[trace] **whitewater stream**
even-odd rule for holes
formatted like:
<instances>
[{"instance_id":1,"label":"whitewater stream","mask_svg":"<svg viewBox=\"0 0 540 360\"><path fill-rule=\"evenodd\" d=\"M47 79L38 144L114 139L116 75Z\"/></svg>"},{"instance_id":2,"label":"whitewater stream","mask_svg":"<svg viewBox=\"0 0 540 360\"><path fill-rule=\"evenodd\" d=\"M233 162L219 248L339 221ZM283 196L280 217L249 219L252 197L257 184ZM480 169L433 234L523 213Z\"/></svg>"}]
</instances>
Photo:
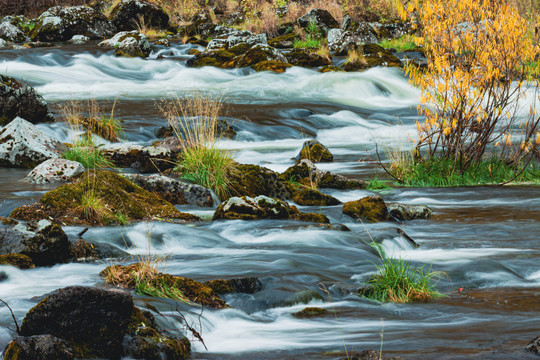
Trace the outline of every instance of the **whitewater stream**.
<instances>
[{"instance_id":1,"label":"whitewater stream","mask_svg":"<svg viewBox=\"0 0 540 360\"><path fill-rule=\"evenodd\" d=\"M214 310L181 305L181 311L200 332L208 349L193 340L193 359L341 359L356 351L374 349L412 359L536 359L535 355L523 351L526 344L540 334L540 193L538 185L439 189L396 188L378 192L385 200L430 206L434 211L433 219L396 223L362 224L341 213L341 205L328 207L299 207L301 211L322 212L334 223L345 224L352 232L322 230L296 221L206 221L196 224L140 223L132 226L92 228L84 235L85 240L110 243L130 253L135 260L148 252L168 257L160 270L202 281L220 278L258 276L264 289L254 294L233 294L222 297L232 309ZM150 144L157 140L153 131L167 124L155 106L161 99L195 90L219 93L229 105L226 119L239 130L234 140L222 140L219 146L231 150L235 161L260 165L281 172L290 166L305 140L314 137L331 149L335 162L317 166L352 178L367 179L384 175L377 165L376 144L383 159L385 150L409 148L416 135L418 93L398 69L375 68L361 73L322 73L294 66L284 74L256 73L246 69L186 68L188 44L160 50L149 60L118 58L91 45L47 49L3 50L0 54L0 73L26 80L46 99L57 118L60 114L58 107L70 100L96 99L108 112L116 99L115 115L123 121L127 143ZM375 270L379 260L371 240L380 241L386 253L442 273L436 287L446 296L427 303L403 304L379 304L356 295L356 291ZM93 263L72 263L26 270L0 266L7 279L0 281L0 297L11 305L19 321L46 293L70 285L106 286L98 274L112 260ZM57 185L34 185L21 181L28 171L17 169L0 169L0 216L7 216L15 207L33 202ZM173 314L177 305L172 301L135 295L136 305ZM10 314L5 307L0 307L0 350L16 335ZM37 126L63 142L71 141L72 134L66 124L59 122ZM345 203L374 193L369 191L321 189ZM309 305L329 309L328 315L303 320L291 316ZM215 209L178 205L178 209L210 219ZM421 246L415 249L395 232L399 226ZM75 237L82 227L65 227L66 232ZM168 317L171 327L182 325Z\"/></svg>"}]
</instances>

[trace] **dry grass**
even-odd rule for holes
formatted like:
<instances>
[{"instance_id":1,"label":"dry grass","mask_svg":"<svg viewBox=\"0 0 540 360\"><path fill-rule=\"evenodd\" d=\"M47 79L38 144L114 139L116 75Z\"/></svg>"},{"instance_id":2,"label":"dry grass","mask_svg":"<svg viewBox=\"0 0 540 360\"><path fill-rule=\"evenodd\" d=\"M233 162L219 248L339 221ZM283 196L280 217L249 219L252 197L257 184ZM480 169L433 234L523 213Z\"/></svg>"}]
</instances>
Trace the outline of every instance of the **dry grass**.
<instances>
[{"instance_id":1,"label":"dry grass","mask_svg":"<svg viewBox=\"0 0 540 360\"><path fill-rule=\"evenodd\" d=\"M330 51L329 50L327 46L321 46L320 48L315 51L315 53L323 58L328 60L331 61Z\"/></svg>"},{"instance_id":2,"label":"dry grass","mask_svg":"<svg viewBox=\"0 0 540 360\"><path fill-rule=\"evenodd\" d=\"M360 63L367 66L368 64L365 58L363 53L358 50L354 49L349 51L345 61L347 63L352 63L350 64L356 63Z\"/></svg>"},{"instance_id":3,"label":"dry grass","mask_svg":"<svg viewBox=\"0 0 540 360\"><path fill-rule=\"evenodd\" d=\"M315 0L310 2L306 9L304 13L308 12L312 9L323 9L328 11L340 24L343 19L345 14L343 8L337 0Z\"/></svg>"}]
</instances>

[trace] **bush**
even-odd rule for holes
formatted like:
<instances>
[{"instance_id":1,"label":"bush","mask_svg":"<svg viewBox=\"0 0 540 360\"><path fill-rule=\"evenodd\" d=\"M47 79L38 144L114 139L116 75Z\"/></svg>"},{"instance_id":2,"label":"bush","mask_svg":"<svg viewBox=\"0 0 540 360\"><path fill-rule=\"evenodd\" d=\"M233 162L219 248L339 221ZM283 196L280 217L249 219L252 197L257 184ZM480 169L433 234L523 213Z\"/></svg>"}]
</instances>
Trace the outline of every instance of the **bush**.
<instances>
[{"instance_id":1,"label":"bush","mask_svg":"<svg viewBox=\"0 0 540 360\"><path fill-rule=\"evenodd\" d=\"M437 157L452 165L452 171L464 174L468 169L485 160L485 155L513 164L527 166L538 152L540 141L539 128L540 116L536 107L539 83L531 74L530 65L539 50L529 33L529 24L521 17L516 9L505 1L434 0L412 0L407 9L422 31L419 41L425 48L428 61L427 69L420 69L409 63L406 69L414 84L420 88L425 107L419 107L420 113L425 116L425 121L418 124L419 139L415 149L415 161ZM528 115L520 114L521 107L527 94L532 105ZM517 138L519 145L513 145Z\"/></svg>"}]
</instances>

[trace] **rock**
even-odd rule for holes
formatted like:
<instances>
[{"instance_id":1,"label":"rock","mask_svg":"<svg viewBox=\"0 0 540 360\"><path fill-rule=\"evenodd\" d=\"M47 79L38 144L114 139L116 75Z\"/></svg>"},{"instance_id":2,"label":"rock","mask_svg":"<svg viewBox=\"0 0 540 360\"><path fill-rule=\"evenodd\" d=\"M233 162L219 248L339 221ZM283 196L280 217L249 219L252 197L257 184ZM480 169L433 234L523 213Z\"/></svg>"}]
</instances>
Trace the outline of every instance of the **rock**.
<instances>
[{"instance_id":1,"label":"rock","mask_svg":"<svg viewBox=\"0 0 540 360\"><path fill-rule=\"evenodd\" d=\"M312 307L307 307L300 311L292 314L292 316L293 316L297 318L311 318L316 317L323 316L328 314L328 310L322 308Z\"/></svg>"},{"instance_id":2,"label":"rock","mask_svg":"<svg viewBox=\"0 0 540 360\"><path fill-rule=\"evenodd\" d=\"M411 22L405 22L397 21L395 22L382 24L380 23L372 23L368 24L378 33L380 39L396 39L404 35L408 34L412 34L416 31L412 27Z\"/></svg>"},{"instance_id":3,"label":"rock","mask_svg":"<svg viewBox=\"0 0 540 360\"><path fill-rule=\"evenodd\" d=\"M295 159L298 161L304 159L308 159L314 163L321 162L333 162L333 156L326 146L325 146L317 140L313 139L304 142L302 148L300 152Z\"/></svg>"},{"instance_id":4,"label":"rock","mask_svg":"<svg viewBox=\"0 0 540 360\"><path fill-rule=\"evenodd\" d=\"M357 353L351 355L350 357L342 359L340 360L404 360L402 357L398 356L381 356L381 355L380 351L370 350L364 350L364 351Z\"/></svg>"},{"instance_id":5,"label":"rock","mask_svg":"<svg viewBox=\"0 0 540 360\"><path fill-rule=\"evenodd\" d=\"M330 65L326 66L324 66L318 70L318 71L322 73L335 72L344 72L344 70L336 66Z\"/></svg>"},{"instance_id":6,"label":"rock","mask_svg":"<svg viewBox=\"0 0 540 360\"><path fill-rule=\"evenodd\" d=\"M72 183L63 185L43 195L38 203L22 206L13 210L10 216L15 219L26 220L38 220L51 217L57 223L73 225L98 225L120 223L140 220L161 219L167 219L180 222L201 220L196 216L178 211L173 205L136 185L119 175L109 171L93 170L85 173Z\"/></svg>"},{"instance_id":7,"label":"rock","mask_svg":"<svg viewBox=\"0 0 540 360\"><path fill-rule=\"evenodd\" d=\"M0 166L5 167L28 168L32 168L45 161L51 158L58 158L68 148L49 136L24 119L17 117L6 126L0 130Z\"/></svg>"},{"instance_id":8,"label":"rock","mask_svg":"<svg viewBox=\"0 0 540 360\"><path fill-rule=\"evenodd\" d=\"M55 6L42 13L36 20L36 26L31 32L31 38L43 42L48 42L65 41L69 40L75 35L82 35L87 36L92 39L101 39L112 36L116 30L114 25L101 13L97 10L88 6L79 6L67 7Z\"/></svg>"},{"instance_id":9,"label":"rock","mask_svg":"<svg viewBox=\"0 0 540 360\"><path fill-rule=\"evenodd\" d=\"M391 217L399 221L419 219L426 219L432 216L433 212L428 206L422 205L408 205L397 203L387 203L387 207L390 217Z\"/></svg>"},{"instance_id":10,"label":"rock","mask_svg":"<svg viewBox=\"0 0 540 360\"><path fill-rule=\"evenodd\" d=\"M20 254L28 256L34 265L41 266L49 266L54 264L67 262L70 258L70 249L71 245L66 235L60 226L53 224L50 221L44 220L37 224L17 225L11 228L6 228L0 229L0 254ZM26 259L18 259L24 263Z\"/></svg>"},{"instance_id":11,"label":"rock","mask_svg":"<svg viewBox=\"0 0 540 360\"><path fill-rule=\"evenodd\" d=\"M284 201L261 195L254 198L248 196L238 197L233 197L219 205L214 214L213 220L227 219L231 220L235 219L246 220L275 219L285 219L307 221L311 221L323 223L329 223L328 219L324 214L306 213L301 213L295 206L291 206Z\"/></svg>"},{"instance_id":12,"label":"rock","mask_svg":"<svg viewBox=\"0 0 540 360\"><path fill-rule=\"evenodd\" d=\"M123 174L124 177L146 190L171 203L180 205L185 204L190 204L205 207L211 207L214 203L211 190L199 185L156 174L147 176L135 174Z\"/></svg>"},{"instance_id":13,"label":"rock","mask_svg":"<svg viewBox=\"0 0 540 360\"><path fill-rule=\"evenodd\" d=\"M161 7L146 0L123 0L113 8L110 15L110 19L119 31L124 31L137 30L139 26L143 25L151 28L164 29L168 28L169 17Z\"/></svg>"},{"instance_id":14,"label":"rock","mask_svg":"<svg viewBox=\"0 0 540 360\"><path fill-rule=\"evenodd\" d=\"M375 44L365 44L358 50L360 54L364 54L355 61L351 62L346 62L342 67L347 71L356 71L374 67L377 66L398 67L402 67L402 62L393 54L391 50L385 49Z\"/></svg>"},{"instance_id":15,"label":"rock","mask_svg":"<svg viewBox=\"0 0 540 360\"><path fill-rule=\"evenodd\" d=\"M385 203L383 199L377 195L365 197L359 200L353 201L348 202L343 205L343 213L357 219L365 220L371 223L374 223L382 221L389 221L389 216L388 211Z\"/></svg>"},{"instance_id":16,"label":"rock","mask_svg":"<svg viewBox=\"0 0 540 360\"><path fill-rule=\"evenodd\" d=\"M272 198L276 198L286 200L292 197L293 190L290 184L277 173L269 169L255 165L234 163L232 168L228 171L228 177L230 182L229 187L230 193L235 196L249 196L254 197L260 195L265 195Z\"/></svg>"},{"instance_id":17,"label":"rock","mask_svg":"<svg viewBox=\"0 0 540 360\"><path fill-rule=\"evenodd\" d=\"M257 44L249 49L249 50L236 61L236 67L246 67L251 66L264 61L275 61L283 63L288 63L287 58L278 50L266 44Z\"/></svg>"},{"instance_id":18,"label":"rock","mask_svg":"<svg viewBox=\"0 0 540 360\"><path fill-rule=\"evenodd\" d=\"M274 38L268 41L268 44L274 48L283 49L293 48L294 43L296 40L300 40L300 38L297 34L293 33L287 33L289 34L282 35Z\"/></svg>"},{"instance_id":19,"label":"rock","mask_svg":"<svg viewBox=\"0 0 540 360\"><path fill-rule=\"evenodd\" d=\"M341 26L339 24L327 10L321 9L313 9L301 17L297 19L297 24L302 28L306 29L313 24L319 30L322 35L326 36L331 28L338 28Z\"/></svg>"},{"instance_id":20,"label":"rock","mask_svg":"<svg viewBox=\"0 0 540 360\"><path fill-rule=\"evenodd\" d=\"M258 72L265 71L271 71L277 73L283 73L289 68L293 66L289 64L277 61L269 60L271 61L263 61L256 64L252 66L252 69Z\"/></svg>"},{"instance_id":21,"label":"rock","mask_svg":"<svg viewBox=\"0 0 540 360\"><path fill-rule=\"evenodd\" d=\"M300 205L307 206L329 206L341 204L339 200L329 195L325 194L313 189L305 188L304 189L297 191L293 196L292 200Z\"/></svg>"},{"instance_id":22,"label":"rock","mask_svg":"<svg viewBox=\"0 0 540 360\"><path fill-rule=\"evenodd\" d=\"M40 184L46 183L69 182L84 172L85 170L84 166L77 162L59 158L53 158L45 161L32 170L26 177L26 179L33 183Z\"/></svg>"},{"instance_id":23,"label":"rock","mask_svg":"<svg viewBox=\"0 0 540 360\"><path fill-rule=\"evenodd\" d=\"M295 181L310 188L316 187L321 188L348 189L364 189L367 185L364 181L352 179L349 179L344 176L330 173L329 171L318 169L309 159L303 159L293 166L289 168L281 175L282 179L286 179L288 181Z\"/></svg>"},{"instance_id":24,"label":"rock","mask_svg":"<svg viewBox=\"0 0 540 360\"><path fill-rule=\"evenodd\" d=\"M24 31L19 27L9 22L2 21L0 24L0 38L9 42L18 43L22 43L26 42L30 40L26 35Z\"/></svg>"},{"instance_id":25,"label":"rock","mask_svg":"<svg viewBox=\"0 0 540 360\"><path fill-rule=\"evenodd\" d=\"M54 121L54 117L48 111L47 104L41 96L37 94L35 90L28 85L13 78L2 75L0 75L0 126L4 126L18 116L23 118L32 123L46 122L50 122Z\"/></svg>"},{"instance_id":26,"label":"rock","mask_svg":"<svg viewBox=\"0 0 540 360\"><path fill-rule=\"evenodd\" d=\"M132 168L142 173L152 173L164 171L168 169L174 168L178 160L177 156L178 152L163 147L134 145L118 144L112 144L101 148L102 154L112 162L116 167L123 168Z\"/></svg>"},{"instance_id":27,"label":"rock","mask_svg":"<svg viewBox=\"0 0 540 360\"><path fill-rule=\"evenodd\" d=\"M189 301L208 306L217 309L227 308L229 306L208 286L192 279L161 273L145 264L141 263L135 263L128 266L116 265L106 267L100 274L108 282L118 286L129 288L135 288L136 284L136 279L140 278L146 272L151 272L151 276L154 280L156 284L165 284L169 289L179 289ZM117 276L110 276L114 274Z\"/></svg>"},{"instance_id":28,"label":"rock","mask_svg":"<svg viewBox=\"0 0 540 360\"><path fill-rule=\"evenodd\" d=\"M113 245L106 243L93 242L89 242L83 239L80 239L71 245L70 258L75 261L93 261L103 259L117 258L122 257L127 258L129 254L119 249Z\"/></svg>"},{"instance_id":29,"label":"rock","mask_svg":"<svg viewBox=\"0 0 540 360\"><path fill-rule=\"evenodd\" d=\"M105 40L99 43L98 46L103 47L112 47L116 49L116 56L138 57L145 58L151 53L152 47L145 35L136 31L125 31L117 33L113 38Z\"/></svg>"},{"instance_id":30,"label":"rock","mask_svg":"<svg viewBox=\"0 0 540 360\"><path fill-rule=\"evenodd\" d=\"M0 49L8 48L9 46L9 45L5 40L0 38Z\"/></svg>"},{"instance_id":31,"label":"rock","mask_svg":"<svg viewBox=\"0 0 540 360\"><path fill-rule=\"evenodd\" d=\"M120 358L122 351L122 343L133 309L133 301L129 292L118 290L105 290L96 288L73 286L55 291L30 310L26 315L22 323L21 332L22 336L28 336L44 334L49 334L67 341L72 345L76 357L87 358L91 357Z\"/></svg>"},{"instance_id":32,"label":"rock","mask_svg":"<svg viewBox=\"0 0 540 360\"><path fill-rule=\"evenodd\" d=\"M155 41L154 45L159 46L170 47L170 40L167 38L162 38L164 39L159 39Z\"/></svg>"},{"instance_id":33,"label":"rock","mask_svg":"<svg viewBox=\"0 0 540 360\"><path fill-rule=\"evenodd\" d=\"M4 359L9 360L74 360L74 351L67 342L63 340L48 334L43 335L37 335L26 337L17 337L7 345L4 355Z\"/></svg>"},{"instance_id":34,"label":"rock","mask_svg":"<svg viewBox=\"0 0 540 360\"><path fill-rule=\"evenodd\" d=\"M217 50L215 51L207 51L197 54L191 58L186 62L186 66L191 67L196 67L213 66L221 68L233 68L235 65L234 61L231 61L237 56L232 53L225 50Z\"/></svg>"},{"instance_id":35,"label":"rock","mask_svg":"<svg viewBox=\"0 0 540 360\"><path fill-rule=\"evenodd\" d=\"M539 355L540 355L540 336L531 341L526 347L526 350L530 351Z\"/></svg>"},{"instance_id":36,"label":"rock","mask_svg":"<svg viewBox=\"0 0 540 360\"><path fill-rule=\"evenodd\" d=\"M28 269L35 268L35 265L30 257L26 255L20 254L15 253L15 254L0 255L0 265L10 265L18 268L23 270ZM0 239L4 236L0 233Z\"/></svg>"},{"instance_id":37,"label":"rock","mask_svg":"<svg viewBox=\"0 0 540 360\"><path fill-rule=\"evenodd\" d=\"M245 277L241 278L235 278L226 280L222 279L207 281L205 284L212 288L215 292L219 294L238 293L245 293L252 294L262 290L263 286L259 279L256 277Z\"/></svg>"},{"instance_id":38,"label":"rock","mask_svg":"<svg viewBox=\"0 0 540 360\"><path fill-rule=\"evenodd\" d=\"M87 43L91 40L88 36L82 35L75 35L68 41L76 45L86 44Z\"/></svg>"},{"instance_id":39,"label":"rock","mask_svg":"<svg viewBox=\"0 0 540 360\"><path fill-rule=\"evenodd\" d=\"M356 31L345 31L341 29L332 29L328 34L327 40L328 42L328 47L330 51L334 51L336 56L345 56L350 51L361 46L362 45L368 43L377 43L378 39L374 30L366 24L361 25Z\"/></svg>"},{"instance_id":40,"label":"rock","mask_svg":"<svg viewBox=\"0 0 540 360\"><path fill-rule=\"evenodd\" d=\"M294 49L285 55L288 61L291 65L305 67L317 67L330 65L332 64L331 60L316 53L311 50L305 49Z\"/></svg>"}]
</instances>

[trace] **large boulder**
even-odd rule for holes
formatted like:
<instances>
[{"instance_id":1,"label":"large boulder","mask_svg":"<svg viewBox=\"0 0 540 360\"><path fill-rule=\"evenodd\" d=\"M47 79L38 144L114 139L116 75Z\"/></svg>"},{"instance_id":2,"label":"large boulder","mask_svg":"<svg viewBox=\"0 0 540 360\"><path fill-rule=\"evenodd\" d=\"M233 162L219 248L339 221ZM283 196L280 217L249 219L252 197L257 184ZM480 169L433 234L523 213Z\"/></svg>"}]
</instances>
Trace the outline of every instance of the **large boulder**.
<instances>
[{"instance_id":1,"label":"large boulder","mask_svg":"<svg viewBox=\"0 0 540 360\"><path fill-rule=\"evenodd\" d=\"M288 61L286 57L278 50L266 44L257 44L249 49L248 51L237 60L236 65L238 67L246 67L251 66L264 61L277 61L283 63L287 63Z\"/></svg>"},{"instance_id":2,"label":"large boulder","mask_svg":"<svg viewBox=\"0 0 540 360\"><path fill-rule=\"evenodd\" d=\"M219 205L214 214L213 220L218 220L223 219L232 220L236 219L243 220L277 219L292 220L310 221L322 223L329 223L328 219L324 214L308 213L302 213L294 206L289 205L287 202L261 195L254 198L248 196L238 197L233 197Z\"/></svg>"},{"instance_id":3,"label":"large boulder","mask_svg":"<svg viewBox=\"0 0 540 360\"><path fill-rule=\"evenodd\" d=\"M304 159L308 159L314 163L321 162L333 162L333 156L329 149L317 140L311 139L312 140L305 141L300 152L295 159L298 161Z\"/></svg>"},{"instance_id":4,"label":"large boulder","mask_svg":"<svg viewBox=\"0 0 540 360\"><path fill-rule=\"evenodd\" d=\"M50 122L54 120L53 116L48 111L47 104L41 96L31 86L7 76L0 75L0 126L3 126L19 116L32 123L46 122Z\"/></svg>"},{"instance_id":5,"label":"large boulder","mask_svg":"<svg viewBox=\"0 0 540 360\"><path fill-rule=\"evenodd\" d=\"M327 10L321 9L313 9L301 17L297 19L297 23L301 28L308 29L311 27L315 27L320 33L322 35L326 36L329 30L333 28L339 28L340 25L335 19Z\"/></svg>"},{"instance_id":6,"label":"large boulder","mask_svg":"<svg viewBox=\"0 0 540 360\"><path fill-rule=\"evenodd\" d=\"M102 154L106 157L118 168L132 168L142 173L153 173L167 170L173 168L178 161L177 155L177 151L167 148L159 146L144 146L138 145L112 144L101 148Z\"/></svg>"},{"instance_id":7,"label":"large boulder","mask_svg":"<svg viewBox=\"0 0 540 360\"><path fill-rule=\"evenodd\" d=\"M4 359L9 360L74 360L74 352L69 343L63 340L48 334L43 335L37 335L26 337L17 337L11 342L7 346L4 353Z\"/></svg>"},{"instance_id":8,"label":"large boulder","mask_svg":"<svg viewBox=\"0 0 540 360\"><path fill-rule=\"evenodd\" d=\"M316 189L305 188L300 190L295 193L292 199L297 204L305 206L329 206L341 204L339 200L329 195L322 193Z\"/></svg>"},{"instance_id":9,"label":"large boulder","mask_svg":"<svg viewBox=\"0 0 540 360\"><path fill-rule=\"evenodd\" d=\"M39 164L51 158L58 158L68 148L49 136L24 119L18 117L0 130L0 166L5 167L28 168L33 168Z\"/></svg>"},{"instance_id":10,"label":"large boulder","mask_svg":"<svg viewBox=\"0 0 540 360\"><path fill-rule=\"evenodd\" d=\"M315 187L322 188L347 189L364 189L367 185L364 181L353 179L349 179L342 175L334 174L328 171L319 169L309 159L303 159L285 171L281 177L287 181L298 182L303 185L311 188Z\"/></svg>"},{"instance_id":11,"label":"large boulder","mask_svg":"<svg viewBox=\"0 0 540 360\"><path fill-rule=\"evenodd\" d=\"M70 258L71 245L67 236L59 225L53 224L49 221L43 220L36 224L29 224L25 225L21 224L8 228L2 228L0 231L0 254L4 255L11 254L21 254L29 257L36 266L49 266L54 264L67 262Z\"/></svg>"},{"instance_id":12,"label":"large boulder","mask_svg":"<svg viewBox=\"0 0 540 360\"><path fill-rule=\"evenodd\" d=\"M116 48L116 56L138 57L145 58L151 53L152 47L144 34L140 33L136 30L132 31L125 31L117 33L113 38L105 40L99 43L98 46L103 47Z\"/></svg>"},{"instance_id":13,"label":"large boulder","mask_svg":"<svg viewBox=\"0 0 540 360\"><path fill-rule=\"evenodd\" d=\"M356 31L347 31L340 29L331 29L328 34L327 39L329 51L335 51L335 55L344 56L350 51L366 43L378 43L378 39L376 34L372 27L364 23L360 26L358 26Z\"/></svg>"},{"instance_id":14,"label":"large boulder","mask_svg":"<svg viewBox=\"0 0 540 360\"><path fill-rule=\"evenodd\" d=\"M84 166L77 162L59 158L53 158L42 163L35 168L26 176L26 180L38 184L48 183L69 182L86 171L85 170Z\"/></svg>"},{"instance_id":15,"label":"large boulder","mask_svg":"<svg viewBox=\"0 0 540 360\"><path fill-rule=\"evenodd\" d=\"M144 189L162 198L171 203L180 205L185 204L190 204L205 207L211 207L214 203L211 190L199 185L157 174L147 176L136 174L124 174L123 176Z\"/></svg>"},{"instance_id":16,"label":"large boulder","mask_svg":"<svg viewBox=\"0 0 540 360\"><path fill-rule=\"evenodd\" d=\"M347 202L343 206L343 213L356 219L365 220L368 222L373 223L390 220L388 210L384 201L379 195L373 195L375 196L370 196L354 201Z\"/></svg>"},{"instance_id":17,"label":"large boulder","mask_svg":"<svg viewBox=\"0 0 540 360\"><path fill-rule=\"evenodd\" d=\"M243 44L251 46L258 44L267 44L267 38L266 34L254 34L250 31L244 30L239 30L234 28L218 25L213 30L212 35L213 39L209 43L207 47L207 51L215 50L223 48L224 49L229 49L238 45Z\"/></svg>"},{"instance_id":18,"label":"large boulder","mask_svg":"<svg viewBox=\"0 0 540 360\"><path fill-rule=\"evenodd\" d=\"M30 40L23 30L16 25L8 21L2 21L0 24L0 38L10 42L17 43L22 43L26 42Z\"/></svg>"},{"instance_id":19,"label":"large boulder","mask_svg":"<svg viewBox=\"0 0 540 360\"><path fill-rule=\"evenodd\" d=\"M272 198L276 198L284 200L288 200L292 197L293 189L290 184L277 173L267 168L256 165L234 163L228 173L229 185L229 191L234 196L247 196L254 197L260 195L265 195Z\"/></svg>"},{"instance_id":20,"label":"large boulder","mask_svg":"<svg viewBox=\"0 0 540 360\"><path fill-rule=\"evenodd\" d=\"M191 67L196 67L213 66L221 68L234 68L236 62L232 60L238 56L233 53L223 49L221 50L205 51L197 54L191 58L186 62L186 66Z\"/></svg>"},{"instance_id":21,"label":"large boulder","mask_svg":"<svg viewBox=\"0 0 540 360\"><path fill-rule=\"evenodd\" d=\"M112 9L110 16L112 23L116 26L118 30L123 31L135 30L144 25L145 27L164 29L168 27L169 17L162 8L157 5L145 0L123 0Z\"/></svg>"},{"instance_id":22,"label":"large boulder","mask_svg":"<svg viewBox=\"0 0 540 360\"><path fill-rule=\"evenodd\" d=\"M99 11L89 6L83 6L63 7L57 6L49 9L41 14L36 20L36 25L31 34L32 39L44 42L67 41L71 39L74 35L84 35L94 39L101 39L109 37L113 35L116 29L114 25Z\"/></svg>"},{"instance_id":23,"label":"large boulder","mask_svg":"<svg viewBox=\"0 0 540 360\"><path fill-rule=\"evenodd\" d=\"M21 335L26 336L49 334L67 341L74 345L76 356L85 358L92 357L115 358L119 359L122 353L122 341L126 332L133 309L133 301L129 293L119 290L105 290L86 287L74 286L58 290L48 296L26 314L21 327Z\"/></svg>"},{"instance_id":24,"label":"large boulder","mask_svg":"<svg viewBox=\"0 0 540 360\"><path fill-rule=\"evenodd\" d=\"M22 206L13 210L10 216L15 219L24 220L37 220L52 218L55 222L70 225L99 225L121 223L140 220L165 219L181 222L201 220L196 216L178 211L173 205L151 193L134 184L122 176L109 171L94 170L86 172L71 184L65 184L43 195L38 203Z\"/></svg>"}]
</instances>

